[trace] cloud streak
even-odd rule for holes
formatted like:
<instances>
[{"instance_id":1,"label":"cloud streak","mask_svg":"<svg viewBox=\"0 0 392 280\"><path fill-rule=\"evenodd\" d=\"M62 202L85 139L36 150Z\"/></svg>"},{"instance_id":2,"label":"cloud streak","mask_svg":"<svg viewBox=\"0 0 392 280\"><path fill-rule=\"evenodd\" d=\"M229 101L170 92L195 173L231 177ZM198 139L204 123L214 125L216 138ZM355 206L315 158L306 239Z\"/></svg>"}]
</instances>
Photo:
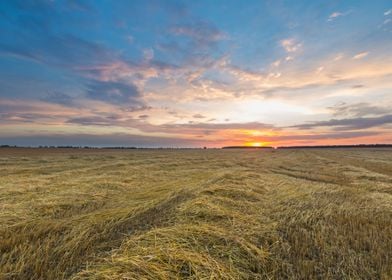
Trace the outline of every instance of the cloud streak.
<instances>
[{"instance_id":1,"label":"cloud streak","mask_svg":"<svg viewBox=\"0 0 392 280\"><path fill-rule=\"evenodd\" d=\"M352 12L352 10L351 10L344 12L336 11L330 14L327 20L329 22L331 22L337 20L339 17L343 17L351 14Z\"/></svg>"},{"instance_id":2,"label":"cloud streak","mask_svg":"<svg viewBox=\"0 0 392 280\"><path fill-rule=\"evenodd\" d=\"M171 31L174 35L187 37L192 41L190 42L200 48L210 47L216 43L226 38L226 35L213 25L207 22L203 21L191 23L190 24L176 25L171 28Z\"/></svg>"},{"instance_id":3,"label":"cloud streak","mask_svg":"<svg viewBox=\"0 0 392 280\"><path fill-rule=\"evenodd\" d=\"M353 59L357 60L359 59L366 58L364 57L368 56L369 52L363 52L359 53L353 56Z\"/></svg>"},{"instance_id":4,"label":"cloud streak","mask_svg":"<svg viewBox=\"0 0 392 280\"><path fill-rule=\"evenodd\" d=\"M377 117L363 117L357 118L337 119L333 119L326 121L322 121L302 124L291 126L292 128L309 129L317 128L322 127L331 127L335 130L359 130L377 127L380 127L386 125L392 125L392 115L384 115Z\"/></svg>"},{"instance_id":5,"label":"cloud streak","mask_svg":"<svg viewBox=\"0 0 392 280\"><path fill-rule=\"evenodd\" d=\"M348 104L343 102L334 106L329 107L333 113L334 116L348 116L359 117L379 115L384 115L389 113L390 111L390 107L388 106L379 106L373 105L369 103L364 102L360 103Z\"/></svg>"}]
</instances>

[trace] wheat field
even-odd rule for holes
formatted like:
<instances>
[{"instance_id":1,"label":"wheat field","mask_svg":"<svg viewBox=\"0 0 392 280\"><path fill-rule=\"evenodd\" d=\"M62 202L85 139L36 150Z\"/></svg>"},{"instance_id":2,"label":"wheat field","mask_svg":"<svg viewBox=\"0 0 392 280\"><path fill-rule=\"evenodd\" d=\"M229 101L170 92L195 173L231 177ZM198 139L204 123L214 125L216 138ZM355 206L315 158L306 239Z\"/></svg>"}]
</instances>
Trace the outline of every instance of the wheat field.
<instances>
[{"instance_id":1,"label":"wheat field","mask_svg":"<svg viewBox=\"0 0 392 280\"><path fill-rule=\"evenodd\" d=\"M0 154L0 279L392 279L392 149L247 150L126 150L92 149L22 149L2 148Z\"/></svg>"}]
</instances>

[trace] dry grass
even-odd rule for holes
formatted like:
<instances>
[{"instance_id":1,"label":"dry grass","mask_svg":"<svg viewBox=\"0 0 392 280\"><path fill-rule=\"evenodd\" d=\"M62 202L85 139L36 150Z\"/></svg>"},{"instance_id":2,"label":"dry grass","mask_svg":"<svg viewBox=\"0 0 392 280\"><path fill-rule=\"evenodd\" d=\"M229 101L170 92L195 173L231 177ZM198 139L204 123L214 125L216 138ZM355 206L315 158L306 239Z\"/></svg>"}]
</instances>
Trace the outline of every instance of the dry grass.
<instances>
[{"instance_id":1,"label":"dry grass","mask_svg":"<svg viewBox=\"0 0 392 280\"><path fill-rule=\"evenodd\" d=\"M0 279L392 279L392 149L307 150L154 150L62 150L0 149Z\"/></svg>"}]
</instances>

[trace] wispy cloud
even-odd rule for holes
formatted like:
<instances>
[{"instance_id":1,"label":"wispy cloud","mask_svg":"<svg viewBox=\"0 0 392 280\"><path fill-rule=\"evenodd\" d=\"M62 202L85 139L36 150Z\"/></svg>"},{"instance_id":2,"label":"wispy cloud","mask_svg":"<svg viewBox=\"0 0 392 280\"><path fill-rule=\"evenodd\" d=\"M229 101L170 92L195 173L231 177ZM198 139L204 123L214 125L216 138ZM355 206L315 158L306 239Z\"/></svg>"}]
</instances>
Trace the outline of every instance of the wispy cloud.
<instances>
[{"instance_id":1,"label":"wispy cloud","mask_svg":"<svg viewBox=\"0 0 392 280\"><path fill-rule=\"evenodd\" d=\"M327 121L323 121L301 124L293 126L291 127L295 128L306 129L310 129L318 127L331 127L335 130L358 130L371 128L375 127L379 127L385 125L392 125L392 115L385 115L377 117L362 117L358 118L336 119L332 119Z\"/></svg>"},{"instance_id":2,"label":"wispy cloud","mask_svg":"<svg viewBox=\"0 0 392 280\"><path fill-rule=\"evenodd\" d=\"M331 14L329 16L327 20L328 21L330 22L336 20L337 18L345 16L350 14L351 12L352 11L342 12L336 11Z\"/></svg>"},{"instance_id":3,"label":"wispy cloud","mask_svg":"<svg viewBox=\"0 0 392 280\"><path fill-rule=\"evenodd\" d=\"M200 119L206 118L207 117L201 114L195 114L194 113L193 118Z\"/></svg>"},{"instance_id":4,"label":"wispy cloud","mask_svg":"<svg viewBox=\"0 0 392 280\"><path fill-rule=\"evenodd\" d=\"M44 101L52 103L59 104L67 106L74 106L76 105L73 98L70 96L66 94L59 92L54 91L56 92L51 92L46 95L46 96L40 99L43 101Z\"/></svg>"},{"instance_id":5,"label":"wispy cloud","mask_svg":"<svg viewBox=\"0 0 392 280\"><path fill-rule=\"evenodd\" d=\"M374 116L378 116L388 114L390 111L390 106L381 106L372 104L367 102L363 102L351 104L347 104L346 102L342 102L342 103L337 104L328 108L329 109L331 110L334 116L340 116L338 117L344 116L357 117Z\"/></svg>"},{"instance_id":6,"label":"wispy cloud","mask_svg":"<svg viewBox=\"0 0 392 280\"><path fill-rule=\"evenodd\" d=\"M362 52L360 53L359 53L353 56L352 58L356 60L364 58L367 56L368 56L369 52Z\"/></svg>"},{"instance_id":7,"label":"wispy cloud","mask_svg":"<svg viewBox=\"0 0 392 280\"><path fill-rule=\"evenodd\" d=\"M194 44L199 47L209 47L217 42L227 38L227 35L221 31L214 25L205 21L198 21L188 24L176 25L171 28L172 33L178 36L184 36L189 38L192 42Z\"/></svg>"},{"instance_id":8,"label":"wispy cloud","mask_svg":"<svg viewBox=\"0 0 392 280\"><path fill-rule=\"evenodd\" d=\"M144 120L148 119L150 116L145 114L143 115L139 115L138 118Z\"/></svg>"},{"instance_id":9,"label":"wispy cloud","mask_svg":"<svg viewBox=\"0 0 392 280\"><path fill-rule=\"evenodd\" d=\"M90 65L98 61L108 61L115 55L110 50L103 45L77 36L68 34L60 35L48 33L44 33L32 39L24 34L20 34L19 38L20 42L10 43L4 42L0 43L0 53L17 56L18 57L57 67L66 67L71 68L76 67L79 65ZM23 42L30 42L27 44L21 42Z\"/></svg>"},{"instance_id":10,"label":"wispy cloud","mask_svg":"<svg viewBox=\"0 0 392 280\"><path fill-rule=\"evenodd\" d=\"M336 55L333 59L333 61L337 61L341 60L344 56L344 54L340 53Z\"/></svg>"},{"instance_id":11,"label":"wispy cloud","mask_svg":"<svg viewBox=\"0 0 392 280\"><path fill-rule=\"evenodd\" d=\"M328 17L328 21L332 21L337 18L343 16L344 14L340 12L334 12Z\"/></svg>"},{"instance_id":12,"label":"wispy cloud","mask_svg":"<svg viewBox=\"0 0 392 280\"><path fill-rule=\"evenodd\" d=\"M275 61L274 61L271 65L275 67L279 67L280 63L281 65L281 60L279 59Z\"/></svg>"}]
</instances>

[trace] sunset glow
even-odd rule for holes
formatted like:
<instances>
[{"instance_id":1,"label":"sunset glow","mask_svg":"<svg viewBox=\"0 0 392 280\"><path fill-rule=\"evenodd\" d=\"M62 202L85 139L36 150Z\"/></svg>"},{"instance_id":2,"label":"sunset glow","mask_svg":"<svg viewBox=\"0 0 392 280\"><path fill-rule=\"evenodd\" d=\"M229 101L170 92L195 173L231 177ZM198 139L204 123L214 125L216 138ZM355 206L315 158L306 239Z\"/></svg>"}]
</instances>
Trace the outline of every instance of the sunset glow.
<instances>
[{"instance_id":1,"label":"sunset glow","mask_svg":"<svg viewBox=\"0 0 392 280\"><path fill-rule=\"evenodd\" d=\"M249 146L258 147L264 146L263 145L263 144L259 142L253 142L249 144Z\"/></svg>"},{"instance_id":2,"label":"sunset glow","mask_svg":"<svg viewBox=\"0 0 392 280\"><path fill-rule=\"evenodd\" d=\"M73 145L163 147L219 147L229 145L270 146L376 143L392 143L392 17L390 1L245 1L55 1L3 1L0 5L0 88L0 144L21 145Z\"/></svg>"}]
</instances>

